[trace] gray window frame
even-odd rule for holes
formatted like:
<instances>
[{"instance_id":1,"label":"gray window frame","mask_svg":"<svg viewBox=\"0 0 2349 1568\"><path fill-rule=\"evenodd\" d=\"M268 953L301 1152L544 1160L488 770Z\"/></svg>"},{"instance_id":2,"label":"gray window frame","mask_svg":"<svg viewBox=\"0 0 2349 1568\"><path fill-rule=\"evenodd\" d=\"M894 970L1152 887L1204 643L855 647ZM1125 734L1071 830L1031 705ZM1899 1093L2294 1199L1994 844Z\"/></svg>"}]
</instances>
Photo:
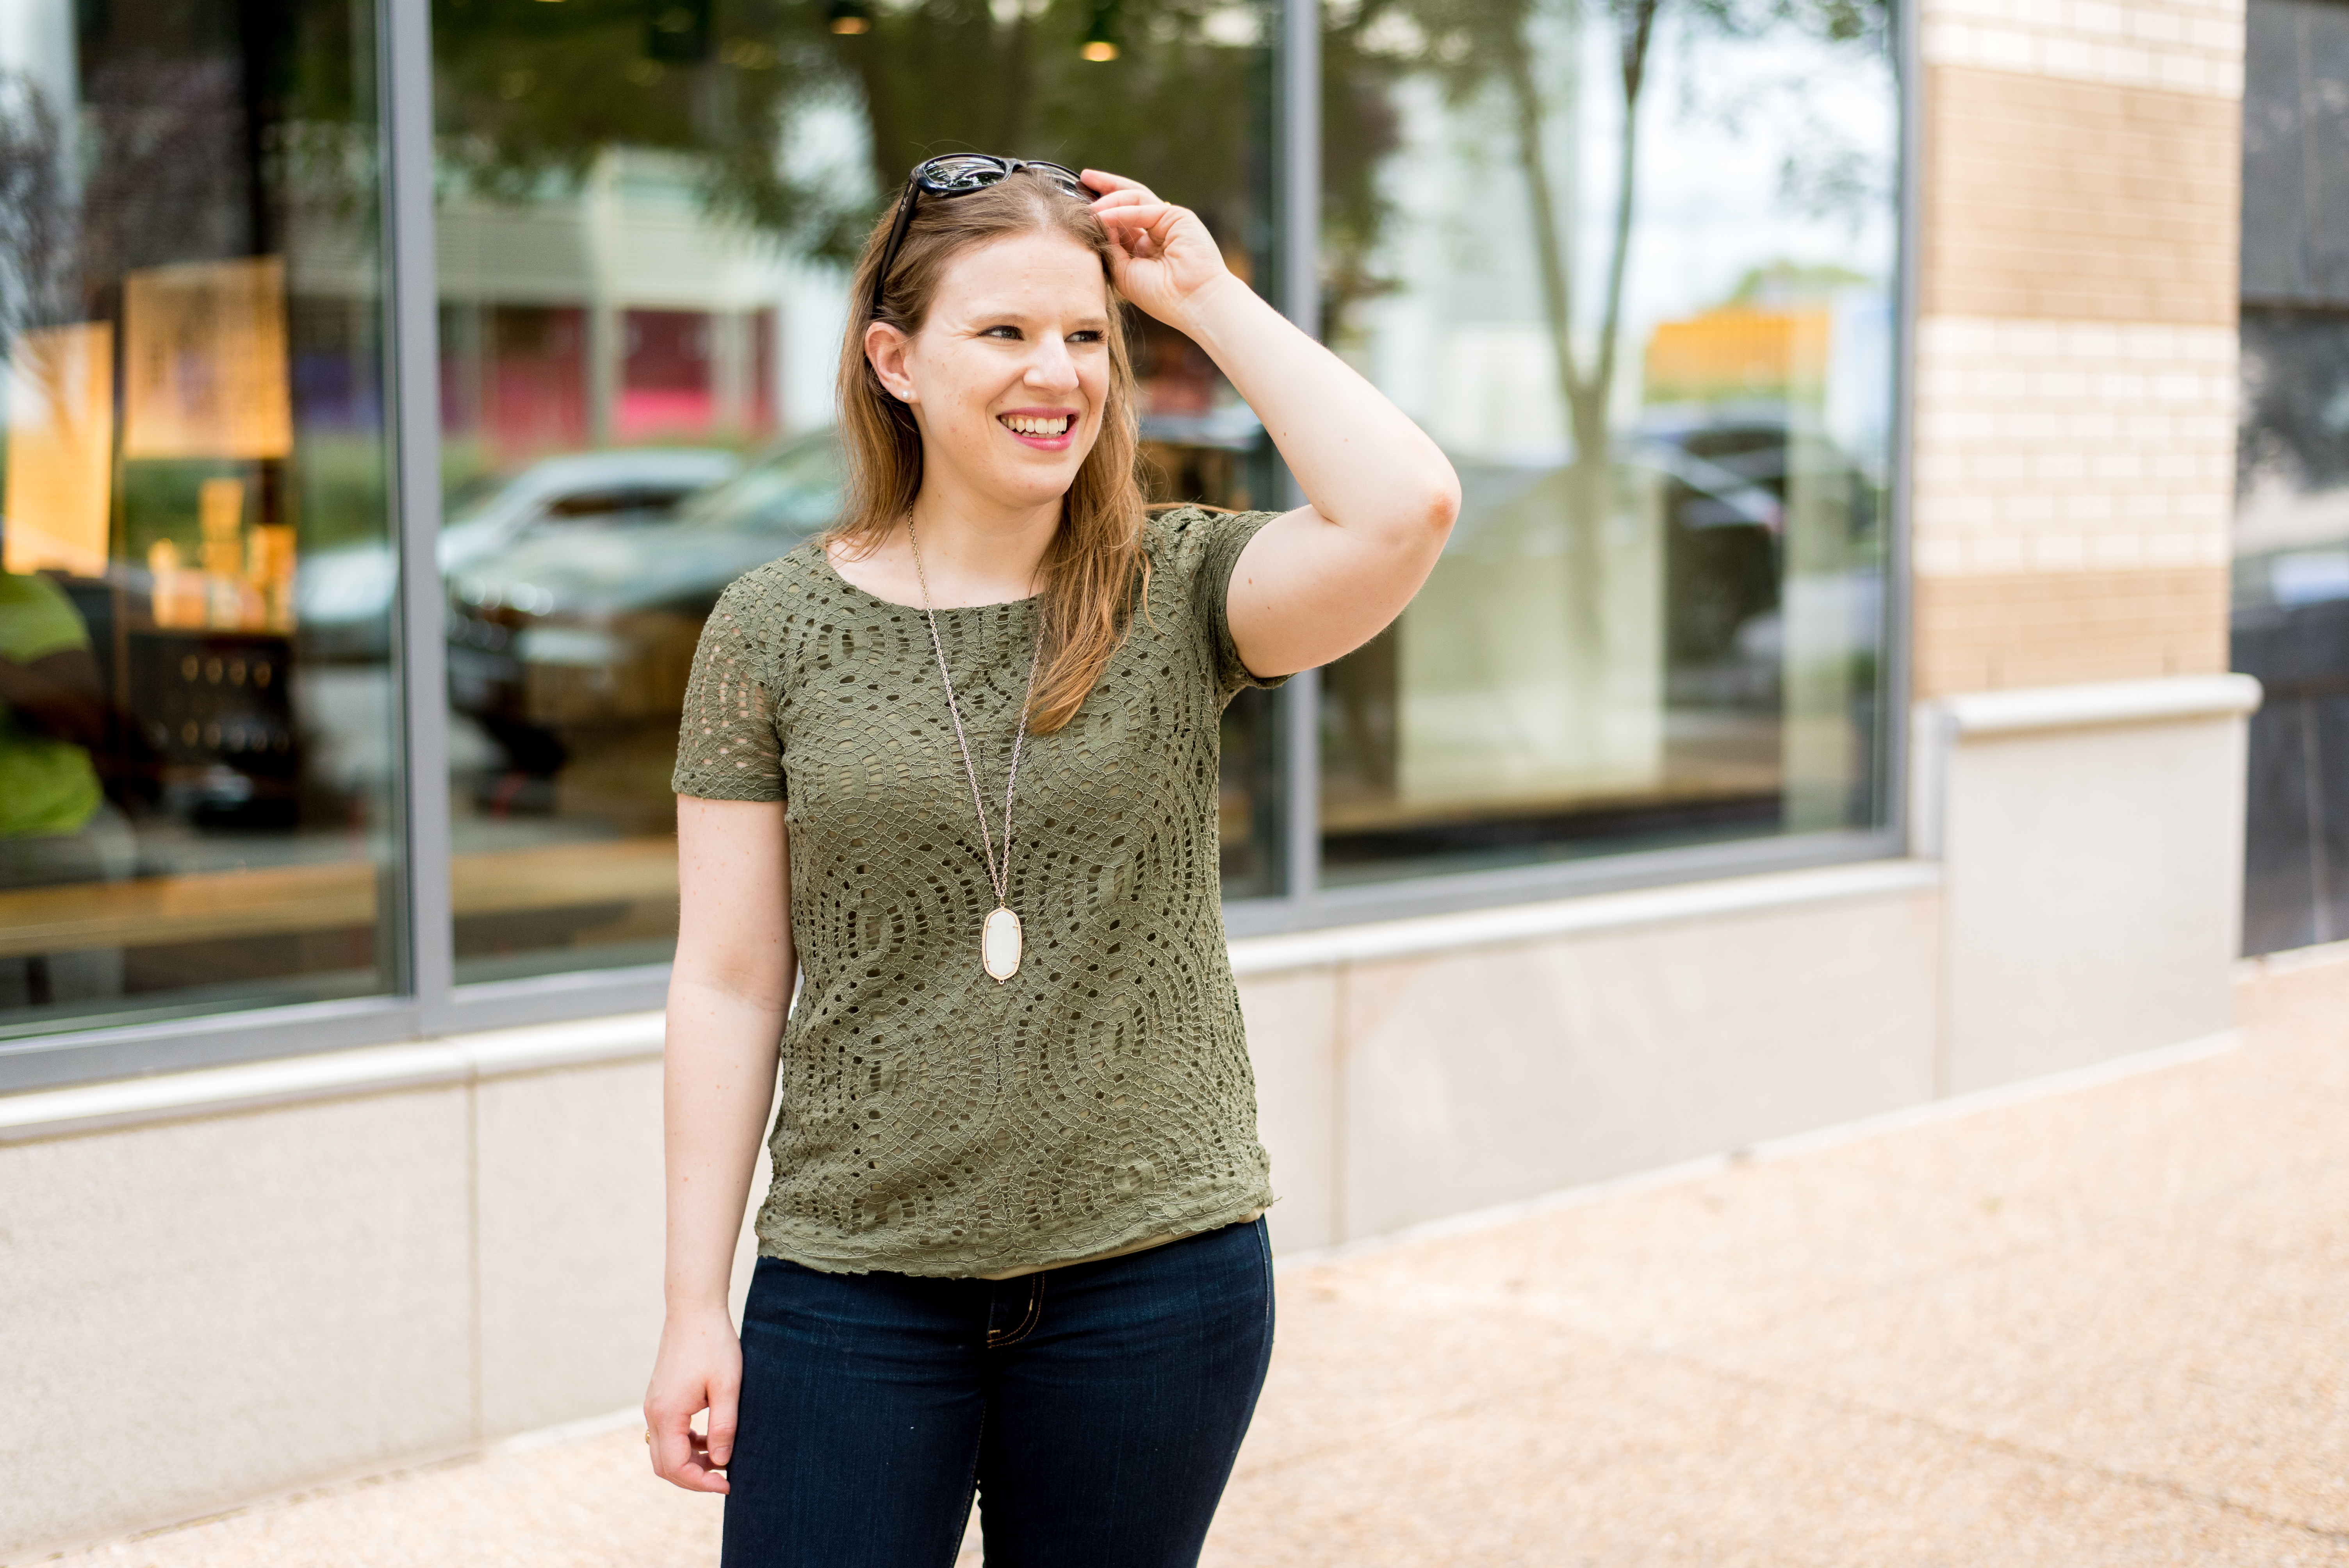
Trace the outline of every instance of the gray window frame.
<instances>
[{"instance_id":1,"label":"gray window frame","mask_svg":"<svg viewBox=\"0 0 2349 1568\"><path fill-rule=\"evenodd\" d=\"M664 1003L668 965L588 969L515 981L455 985L444 653L435 547L440 522L438 312L432 180L430 7L420 0L377 0L386 248L392 502L399 526L402 589L394 642L403 732L394 793L406 857L390 913L401 938L401 994L341 1002L288 1005L26 1037L0 1047L0 1093L657 1008ZM1912 610L1910 563L1911 431L1921 207L1921 63L1918 46L1920 0L1896 0L1893 21L1900 105L1895 381L1884 636L1883 714L1876 763L1885 820L1876 829L1783 836L1326 889L1319 884L1318 670L1296 676L1277 696L1283 893L1226 901L1226 927L1240 937L1906 855L1910 851L1908 791ZM1320 132L1319 0L1282 0L1277 69L1278 304L1309 332L1317 324Z\"/></svg>"}]
</instances>

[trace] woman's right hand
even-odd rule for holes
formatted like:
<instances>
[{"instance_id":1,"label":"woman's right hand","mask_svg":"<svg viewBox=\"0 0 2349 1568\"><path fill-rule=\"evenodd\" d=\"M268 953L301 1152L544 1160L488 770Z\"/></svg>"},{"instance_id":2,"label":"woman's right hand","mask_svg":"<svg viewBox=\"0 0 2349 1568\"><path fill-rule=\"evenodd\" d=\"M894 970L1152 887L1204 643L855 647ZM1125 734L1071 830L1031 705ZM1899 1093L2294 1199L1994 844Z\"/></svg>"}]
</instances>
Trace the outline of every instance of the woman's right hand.
<instances>
[{"instance_id":1,"label":"woman's right hand","mask_svg":"<svg viewBox=\"0 0 2349 1568\"><path fill-rule=\"evenodd\" d=\"M740 1346L730 1315L722 1303L711 1307L670 1311L665 1320L658 1353L644 1406L653 1470L663 1479L685 1490L722 1494L730 1490L723 1470L731 1460L741 1371ZM709 1413L706 1435L693 1431L691 1418L705 1408Z\"/></svg>"}]
</instances>

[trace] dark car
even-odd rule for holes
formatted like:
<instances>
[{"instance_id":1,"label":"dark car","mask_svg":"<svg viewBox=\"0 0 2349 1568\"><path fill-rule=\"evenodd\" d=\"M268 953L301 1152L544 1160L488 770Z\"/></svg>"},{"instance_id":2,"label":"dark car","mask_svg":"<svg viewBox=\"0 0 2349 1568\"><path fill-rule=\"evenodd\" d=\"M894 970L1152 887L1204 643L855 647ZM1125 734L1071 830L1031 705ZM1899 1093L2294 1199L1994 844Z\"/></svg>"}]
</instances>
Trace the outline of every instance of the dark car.
<instances>
[{"instance_id":1,"label":"dark car","mask_svg":"<svg viewBox=\"0 0 2349 1568\"><path fill-rule=\"evenodd\" d=\"M674 729L701 624L729 583L831 526L841 502L837 446L828 429L795 439L669 511L613 511L477 557L449 574L450 699L456 711L474 718L504 753L509 775L499 786L509 806L527 798L530 779L551 779L582 742L598 736L616 740L619 731Z\"/></svg>"}]
</instances>

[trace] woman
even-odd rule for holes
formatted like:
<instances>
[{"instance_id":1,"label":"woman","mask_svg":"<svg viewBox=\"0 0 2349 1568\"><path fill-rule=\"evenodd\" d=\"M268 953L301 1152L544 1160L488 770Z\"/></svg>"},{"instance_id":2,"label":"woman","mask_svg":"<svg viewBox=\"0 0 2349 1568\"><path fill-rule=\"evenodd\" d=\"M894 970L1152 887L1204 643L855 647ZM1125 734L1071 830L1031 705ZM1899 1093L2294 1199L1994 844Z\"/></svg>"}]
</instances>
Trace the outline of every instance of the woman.
<instances>
[{"instance_id":1,"label":"woman","mask_svg":"<svg viewBox=\"0 0 2349 1568\"><path fill-rule=\"evenodd\" d=\"M1379 394L1231 275L1198 218L1120 176L972 156L926 162L864 247L838 387L850 495L838 528L735 583L710 617L697 656L677 764L682 916L667 1016L668 1314L645 1408L656 1472L685 1489L726 1493L725 1563L834 1568L950 1563L977 1489L990 1557L1046 1568L1193 1563L1252 1412L1268 1357L1273 1298L1263 1212L1273 1201L1219 911L1215 819L1218 716L1234 694L1341 655L1388 624L1431 571L1458 508L1457 480L1436 447ZM1262 418L1310 502L1288 514L1146 513L1135 477L1135 385L1115 309L1121 296L1200 343ZM782 1087L756 1271L739 1342L728 1311L729 1270L780 1059Z\"/></svg>"}]
</instances>

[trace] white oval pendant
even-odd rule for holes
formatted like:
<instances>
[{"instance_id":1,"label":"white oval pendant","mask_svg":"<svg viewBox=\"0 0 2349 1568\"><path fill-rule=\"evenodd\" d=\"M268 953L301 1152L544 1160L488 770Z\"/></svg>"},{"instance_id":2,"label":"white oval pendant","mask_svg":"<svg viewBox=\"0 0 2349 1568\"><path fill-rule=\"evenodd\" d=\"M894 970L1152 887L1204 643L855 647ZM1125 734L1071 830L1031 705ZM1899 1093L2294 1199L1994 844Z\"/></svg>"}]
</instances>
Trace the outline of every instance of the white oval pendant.
<instances>
[{"instance_id":1,"label":"white oval pendant","mask_svg":"<svg viewBox=\"0 0 2349 1568\"><path fill-rule=\"evenodd\" d=\"M1019 917L1009 908L999 906L987 916L982 929L982 961L987 973L999 983L1009 979L1019 970L1022 951L1022 929Z\"/></svg>"}]
</instances>

